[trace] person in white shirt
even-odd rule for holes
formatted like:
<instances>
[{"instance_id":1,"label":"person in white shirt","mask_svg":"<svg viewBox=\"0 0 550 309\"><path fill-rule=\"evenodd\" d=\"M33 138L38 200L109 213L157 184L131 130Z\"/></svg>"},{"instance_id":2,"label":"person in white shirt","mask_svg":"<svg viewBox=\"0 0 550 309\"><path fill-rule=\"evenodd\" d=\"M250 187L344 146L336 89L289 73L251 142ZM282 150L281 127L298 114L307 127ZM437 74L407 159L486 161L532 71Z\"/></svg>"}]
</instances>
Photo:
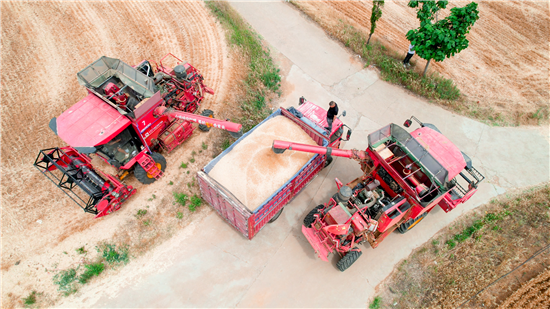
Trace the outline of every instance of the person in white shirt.
<instances>
[{"instance_id":1,"label":"person in white shirt","mask_svg":"<svg viewBox=\"0 0 550 309\"><path fill-rule=\"evenodd\" d=\"M414 49L414 45L411 44L410 43L408 52L404 60L403 61L403 65L406 66L410 66L410 64L409 62L412 57L415 53Z\"/></svg>"}]
</instances>

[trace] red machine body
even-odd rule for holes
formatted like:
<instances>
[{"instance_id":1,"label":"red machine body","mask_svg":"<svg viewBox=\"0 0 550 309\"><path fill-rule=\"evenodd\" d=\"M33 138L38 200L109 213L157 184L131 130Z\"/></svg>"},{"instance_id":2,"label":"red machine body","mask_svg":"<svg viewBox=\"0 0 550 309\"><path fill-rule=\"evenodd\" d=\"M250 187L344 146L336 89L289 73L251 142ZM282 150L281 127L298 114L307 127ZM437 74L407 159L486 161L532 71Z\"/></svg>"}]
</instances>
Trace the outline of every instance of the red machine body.
<instances>
[{"instance_id":1,"label":"red machine body","mask_svg":"<svg viewBox=\"0 0 550 309\"><path fill-rule=\"evenodd\" d=\"M446 212L467 201L477 190L477 186L485 178L471 164L471 160L464 154L432 125L419 122L422 127L409 133L393 123L367 136L370 145L365 151L355 150L343 150L278 141L273 142L273 152L280 153L287 149L350 158L359 161L363 175L344 185L336 178L338 190L326 204L317 206L305 217L302 231L320 258L327 262L330 252L337 252L342 257L336 265L343 272L362 254L357 245L367 241L374 248L394 230L405 233L423 219L437 204ZM462 184L468 185L466 190ZM410 125L410 119L406 124Z\"/></svg>"},{"instance_id":2,"label":"red machine body","mask_svg":"<svg viewBox=\"0 0 550 309\"><path fill-rule=\"evenodd\" d=\"M205 93L214 94L213 90L204 85L202 75L188 63L168 54L157 64L152 61L143 61L134 67L114 58L102 57L78 73L78 82L87 88L88 95L72 106L58 117L51 120L49 125L53 132L66 142L70 147L64 149L72 154L51 157L46 150L41 151L34 165L43 173L48 173L57 168L69 173L63 164L69 164L76 157L89 159L89 155L94 154L119 170L118 178L122 180L131 170L140 182L148 185L162 176L167 163L160 151L170 152L190 137L194 130L193 123L198 123L201 130L206 131L213 127L227 130L236 135L241 134L241 125L213 118L213 111L203 109L202 116L196 114ZM94 203L83 207L85 211L100 214L104 205L98 199L93 199ZM163 64L168 58L177 63L173 68ZM118 209L113 199L108 199L110 209ZM43 167L44 160L50 162L47 168ZM76 178L70 180L78 183L84 181ZM91 171L95 171L89 163L86 168ZM86 184L71 187L86 187ZM119 180L118 185L124 186Z\"/></svg>"}]
</instances>

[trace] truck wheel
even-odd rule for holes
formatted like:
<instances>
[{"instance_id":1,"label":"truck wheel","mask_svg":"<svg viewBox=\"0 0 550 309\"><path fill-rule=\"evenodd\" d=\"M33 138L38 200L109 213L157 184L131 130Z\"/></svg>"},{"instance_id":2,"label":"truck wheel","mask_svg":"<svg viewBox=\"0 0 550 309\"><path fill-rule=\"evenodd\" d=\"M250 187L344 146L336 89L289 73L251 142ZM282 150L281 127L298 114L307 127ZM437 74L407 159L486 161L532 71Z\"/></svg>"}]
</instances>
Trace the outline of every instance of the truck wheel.
<instances>
[{"instance_id":1,"label":"truck wheel","mask_svg":"<svg viewBox=\"0 0 550 309\"><path fill-rule=\"evenodd\" d=\"M145 184L149 184L154 183L156 179L146 171L144 169L141 165L137 164L136 165L134 172L135 177L142 183ZM162 171L164 171L166 167L166 160L161 154L154 152L151 155L152 159L155 161L155 165Z\"/></svg>"},{"instance_id":2,"label":"truck wheel","mask_svg":"<svg viewBox=\"0 0 550 309\"><path fill-rule=\"evenodd\" d=\"M415 219L410 219L408 220L404 223L400 225L397 229L402 235L411 229L425 217L426 217L427 213L423 213L423 214Z\"/></svg>"},{"instance_id":3,"label":"truck wheel","mask_svg":"<svg viewBox=\"0 0 550 309\"><path fill-rule=\"evenodd\" d=\"M323 205L319 205L313 209L308 213L304 219L303 223L307 228L311 228L312 224L315 222L315 218L314 216L315 214L319 214L321 209L325 206Z\"/></svg>"},{"instance_id":4,"label":"truck wheel","mask_svg":"<svg viewBox=\"0 0 550 309\"><path fill-rule=\"evenodd\" d=\"M333 161L333 157L331 156L326 159L323 169L324 168L325 168L329 166L332 162Z\"/></svg>"},{"instance_id":5,"label":"truck wheel","mask_svg":"<svg viewBox=\"0 0 550 309\"><path fill-rule=\"evenodd\" d=\"M343 272L344 271L350 267L362 254L362 252L360 251L350 251L336 263L339 270ZM355 246L353 250L357 250L359 249Z\"/></svg>"},{"instance_id":6,"label":"truck wheel","mask_svg":"<svg viewBox=\"0 0 550 309\"><path fill-rule=\"evenodd\" d=\"M268 222L269 223L271 223L277 220L283 211L284 207L280 209Z\"/></svg>"},{"instance_id":7,"label":"truck wheel","mask_svg":"<svg viewBox=\"0 0 550 309\"><path fill-rule=\"evenodd\" d=\"M206 109L201 112L201 115L207 117L212 118L214 117L214 113L212 110ZM206 132L210 131L211 127L205 124L199 124L199 126L198 126L201 131Z\"/></svg>"}]
</instances>

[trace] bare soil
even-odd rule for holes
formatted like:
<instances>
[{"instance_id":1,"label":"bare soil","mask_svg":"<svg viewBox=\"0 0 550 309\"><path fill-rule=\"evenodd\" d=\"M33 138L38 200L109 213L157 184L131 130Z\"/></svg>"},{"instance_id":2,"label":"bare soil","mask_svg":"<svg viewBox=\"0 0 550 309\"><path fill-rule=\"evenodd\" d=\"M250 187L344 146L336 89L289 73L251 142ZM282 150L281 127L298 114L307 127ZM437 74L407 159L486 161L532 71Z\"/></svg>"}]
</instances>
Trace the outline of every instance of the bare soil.
<instances>
[{"instance_id":1,"label":"bare soil","mask_svg":"<svg viewBox=\"0 0 550 309\"><path fill-rule=\"evenodd\" d=\"M169 52L188 61L204 75L206 84L217 92L214 96L207 96L202 106L214 111L217 118L232 118L236 104L234 98L237 83L245 73L234 53L227 50L223 31L201 2L1 2L2 114L1 118L2 252L2 307L22 306L21 297L25 297L33 290L39 292L40 306L52 306L59 297L51 278L58 272L92 260L98 255L94 247L102 241L130 245L132 255L137 255L151 248L159 240L165 239L193 220L199 220L212 210L208 207L201 207L194 213L174 203L173 192L183 192L189 196L200 195L194 176L197 171L215 156L222 133L213 129L208 133L195 132L191 138L170 154L166 154L168 165L163 178L151 185L142 185L132 175L124 181L138 189L137 193L117 212L103 218L94 220L92 215L85 213L33 167L33 163L40 149L65 146L64 142L54 135L48 127L49 119L57 116L86 95L85 89L77 83L76 73L103 55L120 59L129 64L136 64L145 59L157 61ZM135 215L140 208L148 213L138 219ZM88 253L80 255L74 250L83 246ZM188 168L179 168L182 162L188 162Z\"/></svg>"},{"instance_id":2,"label":"bare soil","mask_svg":"<svg viewBox=\"0 0 550 309\"><path fill-rule=\"evenodd\" d=\"M521 124L538 124L544 119L548 119L549 85L549 47L547 39L550 35L550 25L549 3L545 1L476 1L479 5L480 17L468 35L469 47L458 54L444 61L430 64L431 71L437 71L447 78L453 80L467 100L479 105L480 110L486 109L493 110L492 114L501 115L505 119ZM372 1L296 1L297 6L326 29L337 29L342 22L349 24L362 31L368 36L370 32L370 20ZM386 1L381 19L377 23L377 27L372 39L378 41L391 50L395 50L404 57L407 52L409 44L405 33L419 26L415 10L407 6L408 1ZM466 5L469 1L452 1L438 17L443 18L448 15L452 7ZM411 62L419 72L424 69L426 61L414 55Z\"/></svg>"},{"instance_id":3,"label":"bare soil","mask_svg":"<svg viewBox=\"0 0 550 309\"><path fill-rule=\"evenodd\" d=\"M390 276L376 288L383 308L495 308L501 306L505 308L546 308L543 304L548 303L548 268L550 264L550 251L547 247L550 243L550 186L546 185L509 193L479 207L458 219L433 237L430 241L413 251L409 257L399 263ZM525 283L533 278L544 278L535 282Z\"/></svg>"}]
</instances>

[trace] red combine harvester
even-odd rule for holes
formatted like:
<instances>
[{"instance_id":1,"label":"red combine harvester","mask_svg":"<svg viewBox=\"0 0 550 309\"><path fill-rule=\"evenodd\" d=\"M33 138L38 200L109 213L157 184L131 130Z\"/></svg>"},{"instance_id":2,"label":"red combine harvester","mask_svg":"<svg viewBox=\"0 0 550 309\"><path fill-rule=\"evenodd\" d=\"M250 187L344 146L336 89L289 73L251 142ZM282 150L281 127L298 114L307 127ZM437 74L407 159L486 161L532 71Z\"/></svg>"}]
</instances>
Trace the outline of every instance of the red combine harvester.
<instances>
[{"instance_id":1,"label":"red combine harvester","mask_svg":"<svg viewBox=\"0 0 550 309\"><path fill-rule=\"evenodd\" d=\"M211 110L203 110L202 115L196 115L205 93L214 94L213 90L204 85L202 75L188 63L168 54L157 63L145 60L135 67L113 58L102 57L77 74L79 83L87 88L88 95L59 116L50 120L49 128L67 143L68 147L41 150L34 164L41 172L51 180L85 211L100 217L118 210L122 202L136 191L130 186L125 185L120 181L132 171L140 183L149 184L162 176L166 166L166 160L159 152L163 150L169 152L186 140L194 131L193 123L198 123L201 130L207 131L214 127L229 131L234 136L242 135L242 125L215 119ZM94 154L118 170L117 177L103 173L92 166L89 154ZM173 69L162 63L168 57L173 57L177 62ZM75 190L78 186L82 191Z\"/></svg>"},{"instance_id":2,"label":"red combine harvester","mask_svg":"<svg viewBox=\"0 0 550 309\"><path fill-rule=\"evenodd\" d=\"M344 150L279 141L273 142L273 151L282 154L286 149L354 159L359 161L363 175L345 185L336 179L339 192L333 195L326 204L317 206L306 215L302 231L320 258L327 262L329 253L336 251L342 258L336 263L340 271L346 270L361 256L362 251L356 246L367 241L374 249L387 236L396 229L401 233L405 233L416 225L438 204L446 213L466 201L477 191L477 187L484 178L472 165L470 158L463 153L443 135L434 125L422 123L413 117L422 126L410 133L395 124L391 124L369 135L368 140L369 146L365 151L355 150ZM413 122L409 119L404 123L407 128Z\"/></svg>"}]
</instances>

